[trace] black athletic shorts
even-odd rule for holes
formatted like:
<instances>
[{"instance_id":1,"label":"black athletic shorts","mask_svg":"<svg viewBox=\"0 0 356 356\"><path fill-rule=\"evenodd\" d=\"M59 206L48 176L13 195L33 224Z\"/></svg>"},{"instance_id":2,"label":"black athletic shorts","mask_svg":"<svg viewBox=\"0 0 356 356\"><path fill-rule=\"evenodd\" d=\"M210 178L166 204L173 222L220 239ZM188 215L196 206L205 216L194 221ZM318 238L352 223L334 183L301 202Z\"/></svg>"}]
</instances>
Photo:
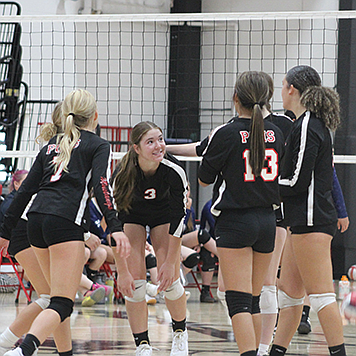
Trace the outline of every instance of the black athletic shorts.
<instances>
[{"instance_id":1,"label":"black athletic shorts","mask_svg":"<svg viewBox=\"0 0 356 356\"><path fill-rule=\"evenodd\" d=\"M155 217L153 213L151 216L145 215L139 215L131 214L121 213L119 214L119 218L124 226L125 223L130 223L140 225L144 227L149 226L151 229L157 226L165 224L170 223L168 214L164 214L156 216Z\"/></svg>"},{"instance_id":2,"label":"black athletic shorts","mask_svg":"<svg viewBox=\"0 0 356 356\"><path fill-rule=\"evenodd\" d=\"M150 215L145 215L127 214L122 212L119 214L119 218L123 225L126 223L138 224L144 227L149 226L151 229L157 226L166 224L170 224L169 233L177 237L181 237L183 229L182 219L174 219L174 221L169 221L171 220L166 211L164 214L157 214L156 216L152 214ZM180 230L179 227L180 225L182 225Z\"/></svg>"},{"instance_id":3,"label":"black athletic shorts","mask_svg":"<svg viewBox=\"0 0 356 356\"><path fill-rule=\"evenodd\" d=\"M325 225L305 226L291 226L290 229L293 235L294 234L304 234L317 232L324 233L329 235L334 236L337 230L337 223L332 223L334 224Z\"/></svg>"},{"instance_id":4,"label":"black athletic shorts","mask_svg":"<svg viewBox=\"0 0 356 356\"><path fill-rule=\"evenodd\" d=\"M28 239L27 228L27 221L20 218L16 226L12 231L8 251L11 256L14 256L18 253L31 247Z\"/></svg>"},{"instance_id":5,"label":"black athletic shorts","mask_svg":"<svg viewBox=\"0 0 356 356\"><path fill-rule=\"evenodd\" d=\"M274 250L276 227L276 217L272 208L252 208L250 209L239 209L226 211L222 211L216 222L216 239L217 247L230 248L238 248L251 247L254 251L262 253L270 253Z\"/></svg>"},{"instance_id":6,"label":"black athletic shorts","mask_svg":"<svg viewBox=\"0 0 356 356\"><path fill-rule=\"evenodd\" d=\"M68 219L53 215L34 213L28 213L28 222L27 226L28 232L28 237L32 246L39 248L46 248L49 246L70 241L84 241L84 229Z\"/></svg>"}]
</instances>

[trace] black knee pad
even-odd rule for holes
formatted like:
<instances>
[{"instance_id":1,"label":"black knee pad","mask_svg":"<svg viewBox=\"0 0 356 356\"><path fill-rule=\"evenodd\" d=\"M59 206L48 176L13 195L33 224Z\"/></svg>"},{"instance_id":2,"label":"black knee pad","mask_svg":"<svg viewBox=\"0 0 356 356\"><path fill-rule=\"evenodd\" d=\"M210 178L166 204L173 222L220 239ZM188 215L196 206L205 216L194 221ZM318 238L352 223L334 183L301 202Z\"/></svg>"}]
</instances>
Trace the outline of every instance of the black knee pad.
<instances>
[{"instance_id":1,"label":"black knee pad","mask_svg":"<svg viewBox=\"0 0 356 356\"><path fill-rule=\"evenodd\" d=\"M206 272L207 271L214 271L215 269L216 263L218 260L216 256L212 257L211 254L211 252L202 247L200 251L200 259L202 263L202 271Z\"/></svg>"},{"instance_id":2,"label":"black knee pad","mask_svg":"<svg viewBox=\"0 0 356 356\"><path fill-rule=\"evenodd\" d=\"M73 310L74 302L70 299L65 297L53 296L55 297L51 297L49 307L48 305L47 309L51 309L55 311L59 314L62 323L67 317L69 317L70 316Z\"/></svg>"},{"instance_id":3,"label":"black knee pad","mask_svg":"<svg viewBox=\"0 0 356 356\"><path fill-rule=\"evenodd\" d=\"M253 296L252 299L252 312L250 313L255 314L259 314L261 312L260 309L260 295L256 296Z\"/></svg>"},{"instance_id":4,"label":"black knee pad","mask_svg":"<svg viewBox=\"0 0 356 356\"><path fill-rule=\"evenodd\" d=\"M150 269L153 268L157 266L157 260L155 256L151 253L149 254L145 257L146 267L146 269Z\"/></svg>"},{"instance_id":5,"label":"black knee pad","mask_svg":"<svg viewBox=\"0 0 356 356\"><path fill-rule=\"evenodd\" d=\"M252 313L252 294L238 291L231 290L227 290L225 293L230 318L232 318L235 314L242 313Z\"/></svg>"},{"instance_id":6,"label":"black knee pad","mask_svg":"<svg viewBox=\"0 0 356 356\"><path fill-rule=\"evenodd\" d=\"M115 240L111 235L110 238L110 243L111 247L116 247L117 245Z\"/></svg>"},{"instance_id":7,"label":"black knee pad","mask_svg":"<svg viewBox=\"0 0 356 356\"><path fill-rule=\"evenodd\" d=\"M198 236L198 240L200 244L204 244L208 242L209 241L211 237L209 233L205 229L201 229L200 231L199 229Z\"/></svg>"},{"instance_id":8,"label":"black knee pad","mask_svg":"<svg viewBox=\"0 0 356 356\"><path fill-rule=\"evenodd\" d=\"M195 252L188 256L182 263L186 268L190 268L190 269L194 267L198 264L200 260L200 254Z\"/></svg>"}]
</instances>

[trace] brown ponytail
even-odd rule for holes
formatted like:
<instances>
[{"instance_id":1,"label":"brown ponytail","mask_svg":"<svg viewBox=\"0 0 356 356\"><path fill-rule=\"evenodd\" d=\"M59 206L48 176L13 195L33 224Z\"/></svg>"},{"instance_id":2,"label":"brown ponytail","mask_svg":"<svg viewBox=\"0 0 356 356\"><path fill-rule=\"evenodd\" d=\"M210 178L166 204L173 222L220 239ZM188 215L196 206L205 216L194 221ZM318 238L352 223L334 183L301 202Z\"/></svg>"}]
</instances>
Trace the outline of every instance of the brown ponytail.
<instances>
[{"instance_id":1,"label":"brown ponytail","mask_svg":"<svg viewBox=\"0 0 356 356\"><path fill-rule=\"evenodd\" d=\"M263 168L265 159L265 149L264 124L262 112L262 108L268 101L270 94L269 84L265 77L261 72L252 71L248 71L241 74L237 79L235 86L235 94L243 107L251 111L250 138L249 137L250 149L250 153L249 162L253 173L256 177L260 176L262 168Z\"/></svg>"}]
</instances>

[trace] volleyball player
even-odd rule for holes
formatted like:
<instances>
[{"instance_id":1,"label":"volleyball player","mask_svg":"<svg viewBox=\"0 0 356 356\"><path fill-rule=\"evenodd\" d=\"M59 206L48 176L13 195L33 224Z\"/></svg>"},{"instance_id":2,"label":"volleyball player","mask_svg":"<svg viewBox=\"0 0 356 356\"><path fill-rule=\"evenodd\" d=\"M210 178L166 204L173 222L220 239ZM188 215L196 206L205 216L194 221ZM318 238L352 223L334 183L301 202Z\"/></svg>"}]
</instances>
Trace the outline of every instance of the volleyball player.
<instances>
[{"instance_id":1,"label":"volleyball player","mask_svg":"<svg viewBox=\"0 0 356 356\"><path fill-rule=\"evenodd\" d=\"M12 231L11 237L8 250L10 255L15 257L22 267L26 270L26 274L37 293L38 299L23 309L12 323L0 336L0 349L4 352L12 347L23 334L27 333L33 321L41 311L49 305L50 301L50 290L49 283L47 282L27 237L27 218L23 216ZM54 333L54 339L60 356L71 356L72 350L69 319L59 326ZM36 142L47 141L61 131L61 101L55 107L52 113L52 122L42 125L40 135L36 138ZM92 305L101 300L105 292L104 288L95 288L92 282L83 274L81 280L78 290L82 293L87 295L85 304ZM17 171L13 174L10 186L14 188L6 198L1 206L0 223L2 223L3 218L17 191L26 177L28 172L25 170ZM68 337L58 337L65 334Z\"/></svg>"},{"instance_id":2,"label":"volleyball player","mask_svg":"<svg viewBox=\"0 0 356 356\"><path fill-rule=\"evenodd\" d=\"M209 139L209 143L203 154L203 158L198 174L200 185L206 186L215 182L217 177L221 176L218 197L213 203L211 211L216 217L215 231L219 258L219 264L226 290L226 299L235 337L241 356L256 356L260 335L259 299L265 275L271 259L274 246L276 223L273 205L279 205L278 172L279 162L283 155L284 145L283 134L277 126L263 119L262 110L268 99L268 84L264 76L257 72L245 72L238 76L235 86L234 102L238 117L214 130Z\"/></svg>"},{"instance_id":3,"label":"volleyball player","mask_svg":"<svg viewBox=\"0 0 356 356\"><path fill-rule=\"evenodd\" d=\"M88 230L89 221L88 217L87 200L90 189L94 187L95 194L117 245L117 251L124 260L130 253L130 244L122 229L121 224L113 207L111 191L108 184L108 175L110 164L110 147L108 142L98 137L94 132L97 125L98 116L96 103L92 95L87 91L79 89L68 94L62 104L62 121L63 133L52 139L40 151L31 169L8 210L0 234L3 239L9 239L13 228L33 195L37 193L27 215L29 240L34 250L46 279L51 281L51 296L49 306L38 315L21 345L14 350L8 351L5 355L20 355L29 356L35 353L39 345L65 321L72 313L75 295L81 278L84 256L84 231ZM69 269L71 273L66 273Z\"/></svg>"},{"instance_id":4,"label":"volleyball player","mask_svg":"<svg viewBox=\"0 0 356 356\"><path fill-rule=\"evenodd\" d=\"M317 312L331 355L346 356L342 322L333 287L331 258L330 253L331 241L337 227L337 216L332 197L333 168L332 155L332 142L330 132L336 129L340 121L339 114L339 98L336 92L322 86L320 77L316 70L308 66L297 66L290 69L283 80L282 95L283 105L286 110L291 110L297 117L286 143L286 157L280 181L281 194L285 205L285 219L291 230L291 237L287 239L282 258L281 273L279 281L279 305L280 311L278 325L273 345L270 352L270 356L284 355L300 321L305 290L309 297L312 308Z\"/></svg>"},{"instance_id":5,"label":"volleyball player","mask_svg":"<svg viewBox=\"0 0 356 356\"><path fill-rule=\"evenodd\" d=\"M141 122L134 127L131 134L131 143L128 153L123 157L117 174L113 173L114 181L114 195L120 219L123 224L125 233L128 237L132 247L131 254L127 260L115 257L119 275L119 287L126 300L126 308L131 329L135 340L137 356L152 355L152 349L148 335L148 312L145 298L146 284L145 246L146 242L146 226L150 226L150 237L153 248L156 254L159 286L158 291L164 291L166 304L172 318L173 332L173 340L171 356L188 356L188 336L186 328L186 296L180 280L180 259L181 237L185 212L185 205L188 182L183 168L165 158L165 144L161 129L152 122Z\"/></svg>"},{"instance_id":6,"label":"volleyball player","mask_svg":"<svg viewBox=\"0 0 356 356\"><path fill-rule=\"evenodd\" d=\"M29 330L32 322L39 313L49 305L50 299L50 288L43 274L34 252L30 246L27 235L27 221L21 217L16 226L12 231L11 239L8 250L9 254L15 257L22 267L26 269L26 274L36 291L38 298L35 302L30 304L24 309L20 313L11 324L0 336L0 349L3 354L7 349L11 349L21 336ZM69 319L55 331L54 337L59 355L64 356L71 356L72 347L70 337L70 328ZM14 188L6 198L1 207L2 217L1 222L22 183L27 176L28 171L23 170L14 172L9 189L13 186ZM68 334L69 338L59 338L60 333Z\"/></svg>"},{"instance_id":7,"label":"volleyball player","mask_svg":"<svg viewBox=\"0 0 356 356\"><path fill-rule=\"evenodd\" d=\"M284 222L283 215L283 204L279 208L275 210L276 216L276 227L275 246L270 264L263 285L260 304L261 308L261 337L259 343L258 355L264 356L268 353L268 349L272 340L274 330L276 323L278 313L277 292L276 282L278 269L287 234L287 227ZM272 112L270 102L274 93L274 85L273 80L270 75L264 72L260 72L268 82L269 88L268 100L262 109L262 114L265 120L270 121L281 129L285 141L288 136L292 127L293 122L288 116Z\"/></svg>"}]
</instances>

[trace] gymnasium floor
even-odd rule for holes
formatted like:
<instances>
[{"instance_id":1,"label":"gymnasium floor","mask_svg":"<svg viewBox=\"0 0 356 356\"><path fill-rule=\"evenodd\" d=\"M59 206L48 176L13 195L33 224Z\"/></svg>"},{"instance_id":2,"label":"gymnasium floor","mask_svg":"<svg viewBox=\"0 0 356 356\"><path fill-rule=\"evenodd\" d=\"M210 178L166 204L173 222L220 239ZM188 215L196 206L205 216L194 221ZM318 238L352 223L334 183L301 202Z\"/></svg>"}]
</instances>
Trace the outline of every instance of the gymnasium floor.
<instances>
[{"instance_id":1,"label":"gymnasium floor","mask_svg":"<svg viewBox=\"0 0 356 356\"><path fill-rule=\"evenodd\" d=\"M106 304L96 305L90 308L84 308L77 304L76 305L71 319L74 355L135 355L135 349L133 339L130 331L124 304ZM195 288L189 288L191 296L187 303L187 314L189 338L189 355L207 356L212 354L218 356L239 355L226 311L221 303L205 304L199 302L199 291ZM159 303L149 307L149 331L152 346L158 349L153 355L169 356L171 344L171 335L170 316L164 303ZM315 313L311 311L312 332L305 336L295 335L287 354L292 355L311 355L316 356L329 355L323 334ZM14 320L19 311L27 305L23 293L17 307L14 302L15 293L8 294L0 293L0 328L1 332ZM356 356L356 325L344 320L344 332L347 351L349 356ZM39 356L56 355L53 341L50 337L39 349ZM217 290L213 290L214 295Z\"/></svg>"}]
</instances>

